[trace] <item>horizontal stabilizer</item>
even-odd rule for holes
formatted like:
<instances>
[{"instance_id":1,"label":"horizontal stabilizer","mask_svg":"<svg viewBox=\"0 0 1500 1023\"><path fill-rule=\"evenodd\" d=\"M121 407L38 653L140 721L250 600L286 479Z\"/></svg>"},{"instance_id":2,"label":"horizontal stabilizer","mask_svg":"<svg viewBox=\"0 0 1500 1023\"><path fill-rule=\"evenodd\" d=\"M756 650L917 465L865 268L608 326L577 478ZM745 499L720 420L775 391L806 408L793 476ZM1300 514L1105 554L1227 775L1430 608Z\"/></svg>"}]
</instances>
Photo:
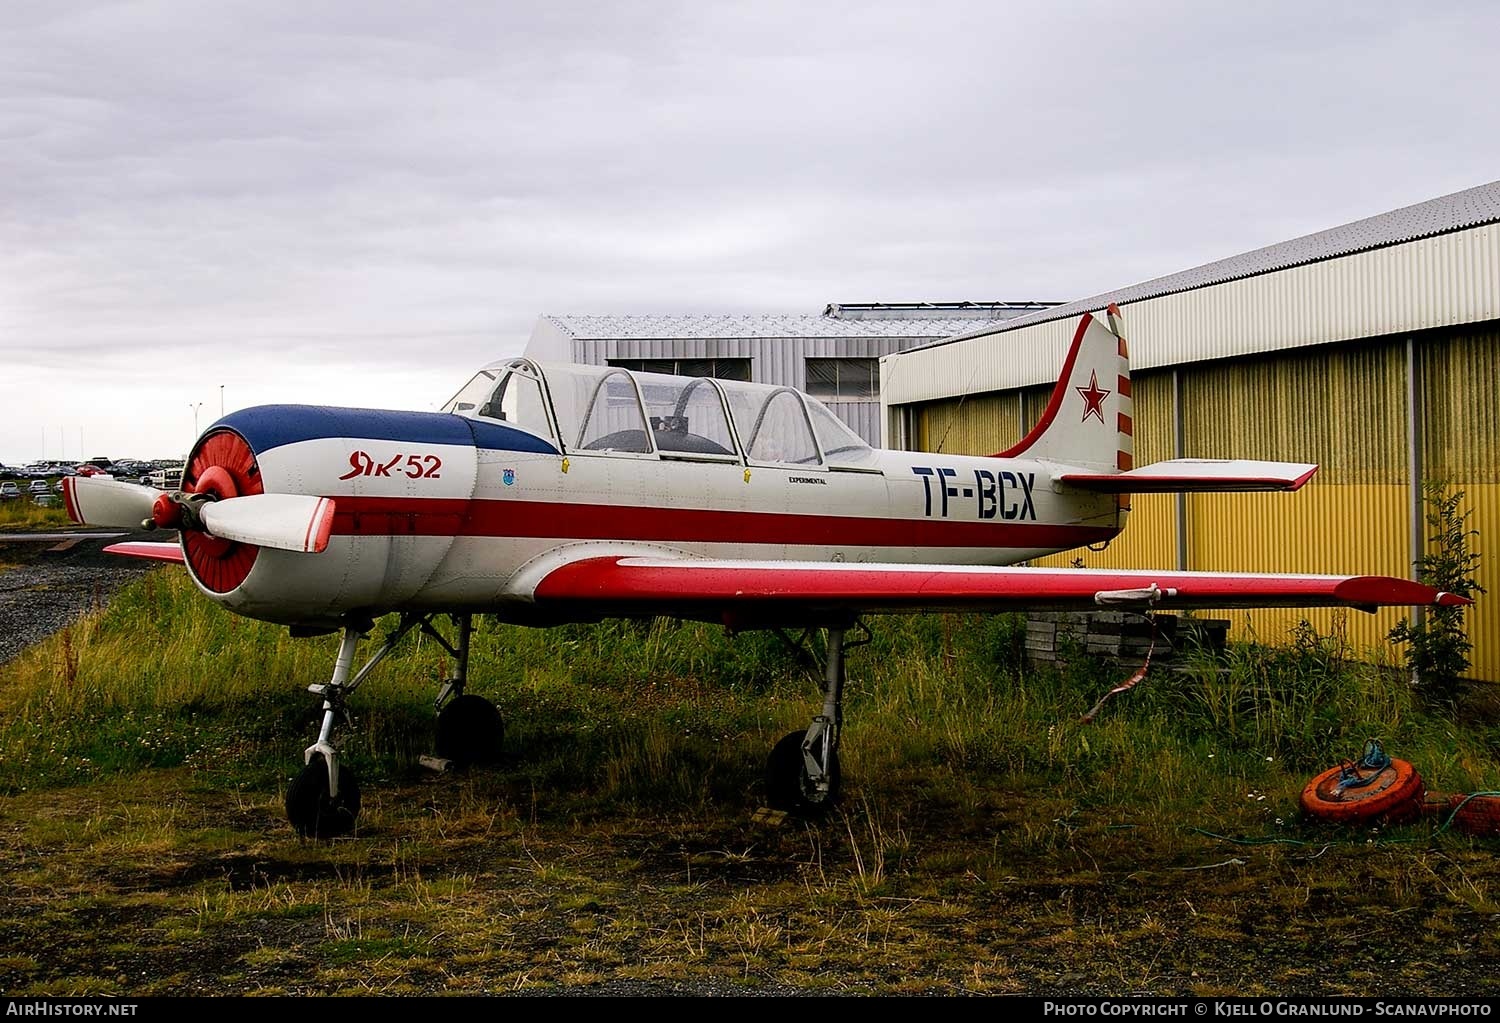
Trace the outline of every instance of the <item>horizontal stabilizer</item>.
<instances>
[{"instance_id":1,"label":"horizontal stabilizer","mask_svg":"<svg viewBox=\"0 0 1500 1023\"><path fill-rule=\"evenodd\" d=\"M111 545L104 548L105 553L141 559L172 562L180 564L184 562L184 553L180 544L173 542L143 542L131 541Z\"/></svg>"},{"instance_id":2,"label":"horizontal stabilizer","mask_svg":"<svg viewBox=\"0 0 1500 1023\"><path fill-rule=\"evenodd\" d=\"M335 505L334 499L303 495L277 494L257 494L204 503L199 511L207 531L214 536L262 547L306 553L320 553L327 547L334 517Z\"/></svg>"},{"instance_id":3,"label":"horizontal stabilizer","mask_svg":"<svg viewBox=\"0 0 1500 1023\"><path fill-rule=\"evenodd\" d=\"M1124 472L1101 474L1064 472L1055 477L1059 481L1078 488L1095 492L1140 494L1163 493L1276 491L1294 491L1299 489L1317 472L1318 466L1314 464L1245 460L1171 459Z\"/></svg>"}]
</instances>

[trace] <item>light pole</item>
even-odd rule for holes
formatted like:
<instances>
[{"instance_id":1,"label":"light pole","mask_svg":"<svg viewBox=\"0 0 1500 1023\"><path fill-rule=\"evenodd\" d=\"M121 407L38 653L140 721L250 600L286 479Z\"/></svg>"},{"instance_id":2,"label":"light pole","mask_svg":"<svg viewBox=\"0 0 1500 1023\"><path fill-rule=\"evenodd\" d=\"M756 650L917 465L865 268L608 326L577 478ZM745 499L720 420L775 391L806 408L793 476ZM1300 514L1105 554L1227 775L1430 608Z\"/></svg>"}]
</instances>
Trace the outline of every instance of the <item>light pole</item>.
<instances>
[{"instance_id":1,"label":"light pole","mask_svg":"<svg viewBox=\"0 0 1500 1023\"><path fill-rule=\"evenodd\" d=\"M199 425L199 415L203 402L189 403L189 407L193 410L194 418L194 424L193 439L196 441L199 434L198 423Z\"/></svg>"},{"instance_id":2,"label":"light pole","mask_svg":"<svg viewBox=\"0 0 1500 1023\"><path fill-rule=\"evenodd\" d=\"M224 391L225 385L220 383L219 387L220 393L220 417L222 420L224 413Z\"/></svg>"}]
</instances>

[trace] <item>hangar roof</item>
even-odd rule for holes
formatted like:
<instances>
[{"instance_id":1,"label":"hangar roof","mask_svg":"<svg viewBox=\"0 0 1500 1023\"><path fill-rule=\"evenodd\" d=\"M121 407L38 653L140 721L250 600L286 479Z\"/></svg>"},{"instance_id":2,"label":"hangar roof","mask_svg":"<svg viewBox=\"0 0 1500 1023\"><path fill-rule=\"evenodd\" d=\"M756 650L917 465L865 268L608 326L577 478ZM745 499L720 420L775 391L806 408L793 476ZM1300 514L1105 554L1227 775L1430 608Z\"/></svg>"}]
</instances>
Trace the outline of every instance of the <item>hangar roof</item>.
<instances>
[{"instance_id":1,"label":"hangar roof","mask_svg":"<svg viewBox=\"0 0 1500 1023\"><path fill-rule=\"evenodd\" d=\"M1123 305L1426 238L1500 221L1500 180L1447 195L1112 291L1006 320L1002 325L988 325L912 349L931 348L964 338L1013 330L1102 309L1110 304Z\"/></svg>"},{"instance_id":2,"label":"hangar roof","mask_svg":"<svg viewBox=\"0 0 1500 1023\"><path fill-rule=\"evenodd\" d=\"M573 340L666 340L689 339L876 337L947 337L973 328L977 324L974 315L885 318L848 318L832 315L804 314L698 314L580 315L547 315L542 317Z\"/></svg>"}]
</instances>

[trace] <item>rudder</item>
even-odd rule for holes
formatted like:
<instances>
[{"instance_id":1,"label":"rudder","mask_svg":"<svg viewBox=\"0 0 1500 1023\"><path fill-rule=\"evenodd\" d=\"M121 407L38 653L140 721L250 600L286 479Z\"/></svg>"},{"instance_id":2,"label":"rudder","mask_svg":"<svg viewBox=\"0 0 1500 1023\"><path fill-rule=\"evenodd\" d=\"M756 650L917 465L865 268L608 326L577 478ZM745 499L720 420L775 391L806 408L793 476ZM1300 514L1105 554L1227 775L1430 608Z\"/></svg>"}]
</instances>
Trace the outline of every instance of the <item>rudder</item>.
<instances>
[{"instance_id":1,"label":"rudder","mask_svg":"<svg viewBox=\"0 0 1500 1023\"><path fill-rule=\"evenodd\" d=\"M997 453L994 457L1027 457L1083 468L1098 473L1127 471L1133 467L1133 409L1127 345L1118 308L1111 304L1101 318L1086 313L1080 321L1060 375L1044 413L1032 430L1015 446Z\"/></svg>"}]
</instances>

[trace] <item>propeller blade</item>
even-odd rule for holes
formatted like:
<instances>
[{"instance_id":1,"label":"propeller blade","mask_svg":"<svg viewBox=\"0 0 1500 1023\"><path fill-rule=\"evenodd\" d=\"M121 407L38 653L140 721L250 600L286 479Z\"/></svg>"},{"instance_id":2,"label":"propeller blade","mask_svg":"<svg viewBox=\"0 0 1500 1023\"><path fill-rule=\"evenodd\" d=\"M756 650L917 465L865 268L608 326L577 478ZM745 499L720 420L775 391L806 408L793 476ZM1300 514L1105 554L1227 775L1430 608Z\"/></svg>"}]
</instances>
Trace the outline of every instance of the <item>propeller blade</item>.
<instances>
[{"instance_id":1,"label":"propeller blade","mask_svg":"<svg viewBox=\"0 0 1500 1023\"><path fill-rule=\"evenodd\" d=\"M335 500L312 496L280 494L259 494L206 502L197 510L208 533L218 537L263 547L307 553L320 553L327 547L335 510Z\"/></svg>"},{"instance_id":2,"label":"propeller blade","mask_svg":"<svg viewBox=\"0 0 1500 1023\"><path fill-rule=\"evenodd\" d=\"M69 516L75 522L89 525L139 529L144 520L151 518L154 503L160 495L159 491L149 487L96 477L76 476L64 478L64 497Z\"/></svg>"}]
</instances>

